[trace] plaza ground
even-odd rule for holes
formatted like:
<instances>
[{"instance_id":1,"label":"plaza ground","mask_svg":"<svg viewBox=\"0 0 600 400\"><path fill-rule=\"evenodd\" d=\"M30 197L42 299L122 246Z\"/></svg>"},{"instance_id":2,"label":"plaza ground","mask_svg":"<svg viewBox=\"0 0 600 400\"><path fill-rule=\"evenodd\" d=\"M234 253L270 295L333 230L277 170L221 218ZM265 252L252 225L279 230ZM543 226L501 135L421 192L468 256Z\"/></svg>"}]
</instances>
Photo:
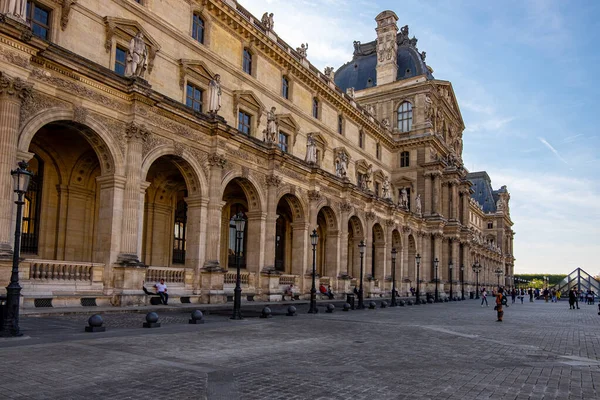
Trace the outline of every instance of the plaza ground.
<instances>
[{"instance_id":1,"label":"plaza ground","mask_svg":"<svg viewBox=\"0 0 600 400\"><path fill-rule=\"evenodd\" d=\"M227 309L210 309L204 325L188 325L189 310L165 309L160 315L161 329L143 329L144 313L125 312L104 314L106 333L83 333L88 314L58 315L21 318L24 337L0 339L0 397L10 399L234 399L589 399L600 398L600 319L596 306L580 305L581 310L570 310L566 301L555 304L542 302L515 304L506 309L504 322L497 323L493 306L481 307L475 299L461 302L344 312L337 308L333 314L325 313L323 302L317 315L306 314L308 304L299 304L297 317L285 317L285 306L272 305L274 318L258 319L260 307L244 304L245 321L230 321Z\"/></svg>"}]
</instances>

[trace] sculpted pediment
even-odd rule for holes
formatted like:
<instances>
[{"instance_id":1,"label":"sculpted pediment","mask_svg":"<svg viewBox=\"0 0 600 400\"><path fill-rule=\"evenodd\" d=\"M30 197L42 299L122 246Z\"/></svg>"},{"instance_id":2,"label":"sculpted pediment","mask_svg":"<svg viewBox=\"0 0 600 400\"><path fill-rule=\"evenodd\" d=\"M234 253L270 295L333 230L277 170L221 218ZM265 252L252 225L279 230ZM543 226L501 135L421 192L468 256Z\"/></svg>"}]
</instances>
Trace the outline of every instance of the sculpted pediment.
<instances>
[{"instance_id":1,"label":"sculpted pediment","mask_svg":"<svg viewBox=\"0 0 600 400\"><path fill-rule=\"evenodd\" d=\"M119 38L128 43L139 31L144 35L144 41L148 47L148 73L151 74L153 67L155 58L157 53L161 47L159 43L145 30L139 22L132 20L122 18L106 16L104 18L106 38L105 41L105 48L107 52L111 52L113 47L113 39Z\"/></svg>"},{"instance_id":2,"label":"sculpted pediment","mask_svg":"<svg viewBox=\"0 0 600 400\"><path fill-rule=\"evenodd\" d=\"M202 82L205 84L208 84L215 74L210 70L204 62L200 60L184 59L179 60L180 75L180 79L179 83L182 90L185 84L185 79L186 75L191 75L193 78Z\"/></svg>"}]
</instances>

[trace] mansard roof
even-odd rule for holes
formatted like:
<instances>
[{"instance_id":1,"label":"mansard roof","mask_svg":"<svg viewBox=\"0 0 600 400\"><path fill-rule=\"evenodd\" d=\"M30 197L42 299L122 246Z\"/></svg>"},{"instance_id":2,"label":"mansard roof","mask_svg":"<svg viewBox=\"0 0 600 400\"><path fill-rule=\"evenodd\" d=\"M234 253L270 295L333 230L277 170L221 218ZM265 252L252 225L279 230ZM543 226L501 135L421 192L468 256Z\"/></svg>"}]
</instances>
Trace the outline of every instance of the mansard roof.
<instances>
[{"instance_id":1,"label":"mansard roof","mask_svg":"<svg viewBox=\"0 0 600 400\"><path fill-rule=\"evenodd\" d=\"M472 184L472 190L475 192L470 196L481 205L485 213L496 213L496 203L498 199L498 191L493 190L490 178L486 171L480 171L467 174L467 178ZM506 190L505 185L502 189Z\"/></svg>"}]
</instances>

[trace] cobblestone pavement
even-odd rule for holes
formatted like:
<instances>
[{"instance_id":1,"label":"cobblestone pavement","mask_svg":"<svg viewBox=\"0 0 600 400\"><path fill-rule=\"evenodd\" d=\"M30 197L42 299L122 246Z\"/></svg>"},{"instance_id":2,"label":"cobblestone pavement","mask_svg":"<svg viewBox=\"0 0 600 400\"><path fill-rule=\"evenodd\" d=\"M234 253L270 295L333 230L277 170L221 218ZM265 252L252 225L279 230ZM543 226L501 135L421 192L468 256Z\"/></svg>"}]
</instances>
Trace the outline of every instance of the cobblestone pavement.
<instances>
[{"instance_id":1,"label":"cobblestone pavement","mask_svg":"<svg viewBox=\"0 0 600 400\"><path fill-rule=\"evenodd\" d=\"M514 304L505 310L504 322L496 323L493 307L480 307L478 302L472 301L346 312L338 309L332 314L307 315L307 305L299 305L297 317L286 317L282 309L274 305L275 316L270 319L257 318L258 310L245 307L245 321L229 321L227 312L212 312L203 325L188 325L189 313L161 312L162 328L142 329L144 313L105 314L106 333L82 333L87 316L77 315L21 319L25 337L0 339L0 399L142 399L153 398L178 399L412 399L600 399L600 317L595 306L582 305L580 310L569 310L567 302Z\"/></svg>"}]
</instances>

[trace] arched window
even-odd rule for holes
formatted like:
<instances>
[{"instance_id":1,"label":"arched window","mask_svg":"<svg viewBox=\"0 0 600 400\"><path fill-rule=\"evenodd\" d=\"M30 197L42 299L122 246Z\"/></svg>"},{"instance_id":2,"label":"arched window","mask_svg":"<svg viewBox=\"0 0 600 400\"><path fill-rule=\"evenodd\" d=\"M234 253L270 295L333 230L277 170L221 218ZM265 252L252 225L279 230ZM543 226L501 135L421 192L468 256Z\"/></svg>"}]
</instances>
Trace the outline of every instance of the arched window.
<instances>
[{"instance_id":1,"label":"arched window","mask_svg":"<svg viewBox=\"0 0 600 400\"><path fill-rule=\"evenodd\" d=\"M43 176L43 161L35 154L29 163L29 171L34 174L30 179L29 187L24 197L22 224L21 252L29 254L37 254L38 250L39 232L40 216Z\"/></svg>"},{"instance_id":2,"label":"arched window","mask_svg":"<svg viewBox=\"0 0 600 400\"><path fill-rule=\"evenodd\" d=\"M244 48L243 53L243 71L249 74L252 74L252 55L250 51L246 48Z\"/></svg>"},{"instance_id":3,"label":"arched window","mask_svg":"<svg viewBox=\"0 0 600 400\"><path fill-rule=\"evenodd\" d=\"M403 151L400 155L400 167L409 167L410 163L410 161L409 157L410 153L407 151Z\"/></svg>"},{"instance_id":4,"label":"arched window","mask_svg":"<svg viewBox=\"0 0 600 400\"><path fill-rule=\"evenodd\" d=\"M194 12L193 16L192 37L197 41L201 43L204 43L204 22L200 15Z\"/></svg>"},{"instance_id":5,"label":"arched window","mask_svg":"<svg viewBox=\"0 0 600 400\"><path fill-rule=\"evenodd\" d=\"M317 98L313 98L312 109L312 114L314 118L318 118L319 116L319 102Z\"/></svg>"},{"instance_id":6,"label":"arched window","mask_svg":"<svg viewBox=\"0 0 600 400\"><path fill-rule=\"evenodd\" d=\"M398 114L398 129L402 132L409 132L412 127L412 107L411 103L407 102L403 102L398 108L397 112Z\"/></svg>"},{"instance_id":7,"label":"arched window","mask_svg":"<svg viewBox=\"0 0 600 400\"><path fill-rule=\"evenodd\" d=\"M174 226L173 256L171 261L175 264L185 264L186 238L187 210L187 203L181 198L177 203L177 207L175 211Z\"/></svg>"},{"instance_id":8,"label":"arched window","mask_svg":"<svg viewBox=\"0 0 600 400\"><path fill-rule=\"evenodd\" d=\"M289 81L287 77L283 75L282 80L282 97L286 98L284 99L289 99Z\"/></svg>"}]
</instances>

